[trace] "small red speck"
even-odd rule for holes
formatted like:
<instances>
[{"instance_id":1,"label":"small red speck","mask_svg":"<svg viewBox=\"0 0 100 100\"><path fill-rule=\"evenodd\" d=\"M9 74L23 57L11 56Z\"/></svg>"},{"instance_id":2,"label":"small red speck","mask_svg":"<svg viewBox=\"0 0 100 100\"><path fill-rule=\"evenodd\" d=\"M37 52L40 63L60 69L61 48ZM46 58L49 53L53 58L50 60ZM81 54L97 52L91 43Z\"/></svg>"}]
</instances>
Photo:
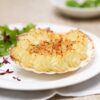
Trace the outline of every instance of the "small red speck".
<instances>
[{"instance_id":1,"label":"small red speck","mask_svg":"<svg viewBox=\"0 0 100 100\"><path fill-rule=\"evenodd\" d=\"M21 81L21 79L17 78L18 81Z\"/></svg>"},{"instance_id":2,"label":"small red speck","mask_svg":"<svg viewBox=\"0 0 100 100\"><path fill-rule=\"evenodd\" d=\"M16 77L14 76L11 78L16 79Z\"/></svg>"},{"instance_id":3,"label":"small red speck","mask_svg":"<svg viewBox=\"0 0 100 100\"><path fill-rule=\"evenodd\" d=\"M10 64L10 61L9 63L8 58L3 57L3 61L2 64Z\"/></svg>"},{"instance_id":4,"label":"small red speck","mask_svg":"<svg viewBox=\"0 0 100 100\"><path fill-rule=\"evenodd\" d=\"M22 80L17 77L13 76L12 78L18 80L16 81L20 81Z\"/></svg>"}]
</instances>

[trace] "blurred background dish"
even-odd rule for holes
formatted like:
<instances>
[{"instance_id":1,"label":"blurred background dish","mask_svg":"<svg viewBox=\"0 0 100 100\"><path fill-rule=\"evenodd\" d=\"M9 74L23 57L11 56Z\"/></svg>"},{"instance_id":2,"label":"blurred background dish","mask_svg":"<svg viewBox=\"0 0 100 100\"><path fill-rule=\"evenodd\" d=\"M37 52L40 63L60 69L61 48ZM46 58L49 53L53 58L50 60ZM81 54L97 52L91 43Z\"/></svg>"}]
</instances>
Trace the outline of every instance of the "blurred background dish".
<instances>
[{"instance_id":1,"label":"blurred background dish","mask_svg":"<svg viewBox=\"0 0 100 100\"><path fill-rule=\"evenodd\" d=\"M50 1L53 5L55 7L61 12L66 15L69 16L79 18L90 18L100 16L100 0L97 1L99 2L96 3L97 0L93 0L95 2L90 3L92 2L88 2L90 1L88 0L89 1L84 3L83 0L50 0ZM89 0L91 1L93 1L91 0Z\"/></svg>"}]
</instances>

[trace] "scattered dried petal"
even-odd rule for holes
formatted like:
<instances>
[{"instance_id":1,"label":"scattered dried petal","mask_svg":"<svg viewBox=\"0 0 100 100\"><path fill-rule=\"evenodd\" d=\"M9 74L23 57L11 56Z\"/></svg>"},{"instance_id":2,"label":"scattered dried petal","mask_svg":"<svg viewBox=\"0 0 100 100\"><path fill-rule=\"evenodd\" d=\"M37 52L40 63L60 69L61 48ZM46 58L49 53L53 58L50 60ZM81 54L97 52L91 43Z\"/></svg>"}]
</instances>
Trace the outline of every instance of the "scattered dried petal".
<instances>
[{"instance_id":1,"label":"scattered dried petal","mask_svg":"<svg viewBox=\"0 0 100 100\"><path fill-rule=\"evenodd\" d=\"M16 81L20 81L22 80L17 77L13 76L12 78L18 80Z\"/></svg>"},{"instance_id":2,"label":"scattered dried petal","mask_svg":"<svg viewBox=\"0 0 100 100\"><path fill-rule=\"evenodd\" d=\"M8 69L5 71L8 73L13 73L15 71L11 71Z\"/></svg>"},{"instance_id":3,"label":"scattered dried petal","mask_svg":"<svg viewBox=\"0 0 100 100\"><path fill-rule=\"evenodd\" d=\"M21 81L21 79L17 78L18 81Z\"/></svg>"},{"instance_id":4,"label":"scattered dried petal","mask_svg":"<svg viewBox=\"0 0 100 100\"><path fill-rule=\"evenodd\" d=\"M15 71L10 71L8 68L5 72L5 70L0 70L0 75L5 75L6 74L13 73Z\"/></svg>"},{"instance_id":5,"label":"scattered dried petal","mask_svg":"<svg viewBox=\"0 0 100 100\"><path fill-rule=\"evenodd\" d=\"M10 64L10 61L9 63L8 58L3 57L3 62L1 63L6 64Z\"/></svg>"},{"instance_id":6,"label":"scattered dried petal","mask_svg":"<svg viewBox=\"0 0 100 100\"><path fill-rule=\"evenodd\" d=\"M0 70L0 75L4 75L5 74L5 70Z\"/></svg>"}]
</instances>

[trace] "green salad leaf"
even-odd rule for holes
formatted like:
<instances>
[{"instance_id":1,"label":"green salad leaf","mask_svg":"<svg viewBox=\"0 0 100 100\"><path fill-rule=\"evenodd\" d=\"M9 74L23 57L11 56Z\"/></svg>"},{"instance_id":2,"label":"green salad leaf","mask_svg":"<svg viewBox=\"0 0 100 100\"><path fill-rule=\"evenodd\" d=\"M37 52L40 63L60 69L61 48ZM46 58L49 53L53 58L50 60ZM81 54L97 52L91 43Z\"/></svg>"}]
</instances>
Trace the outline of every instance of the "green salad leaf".
<instances>
[{"instance_id":1,"label":"green salad leaf","mask_svg":"<svg viewBox=\"0 0 100 100\"><path fill-rule=\"evenodd\" d=\"M79 3L78 0L65 0L65 5L68 6L73 7L86 8L95 7L100 6L100 0L84 0L84 2L83 3Z\"/></svg>"},{"instance_id":2,"label":"green salad leaf","mask_svg":"<svg viewBox=\"0 0 100 100\"><path fill-rule=\"evenodd\" d=\"M35 25L31 23L27 25L20 30L16 28L12 30L13 29L10 29L7 25L3 26L0 26L0 56L8 55L9 53L9 48L15 45L16 43L16 36L18 35L29 31L33 28L35 28Z\"/></svg>"}]
</instances>

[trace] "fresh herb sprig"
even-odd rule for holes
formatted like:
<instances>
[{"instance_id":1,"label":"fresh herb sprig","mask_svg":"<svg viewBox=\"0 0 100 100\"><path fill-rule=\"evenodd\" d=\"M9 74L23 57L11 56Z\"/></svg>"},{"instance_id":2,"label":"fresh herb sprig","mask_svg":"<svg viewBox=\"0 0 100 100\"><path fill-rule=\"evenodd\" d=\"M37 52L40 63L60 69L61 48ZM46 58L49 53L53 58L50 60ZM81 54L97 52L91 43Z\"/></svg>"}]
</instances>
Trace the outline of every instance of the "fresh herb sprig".
<instances>
[{"instance_id":1,"label":"fresh herb sprig","mask_svg":"<svg viewBox=\"0 0 100 100\"><path fill-rule=\"evenodd\" d=\"M79 0L65 0L65 5L71 7L85 8L96 7L100 6L100 0L84 0L84 2L82 3L76 2Z\"/></svg>"},{"instance_id":2,"label":"fresh herb sprig","mask_svg":"<svg viewBox=\"0 0 100 100\"><path fill-rule=\"evenodd\" d=\"M7 25L3 26L0 26L0 56L8 55L9 53L9 48L15 45L16 43L16 36L18 35L29 31L33 28L35 28L35 25L31 23L27 25L20 30L17 28L13 29L13 30L8 27Z\"/></svg>"}]
</instances>

